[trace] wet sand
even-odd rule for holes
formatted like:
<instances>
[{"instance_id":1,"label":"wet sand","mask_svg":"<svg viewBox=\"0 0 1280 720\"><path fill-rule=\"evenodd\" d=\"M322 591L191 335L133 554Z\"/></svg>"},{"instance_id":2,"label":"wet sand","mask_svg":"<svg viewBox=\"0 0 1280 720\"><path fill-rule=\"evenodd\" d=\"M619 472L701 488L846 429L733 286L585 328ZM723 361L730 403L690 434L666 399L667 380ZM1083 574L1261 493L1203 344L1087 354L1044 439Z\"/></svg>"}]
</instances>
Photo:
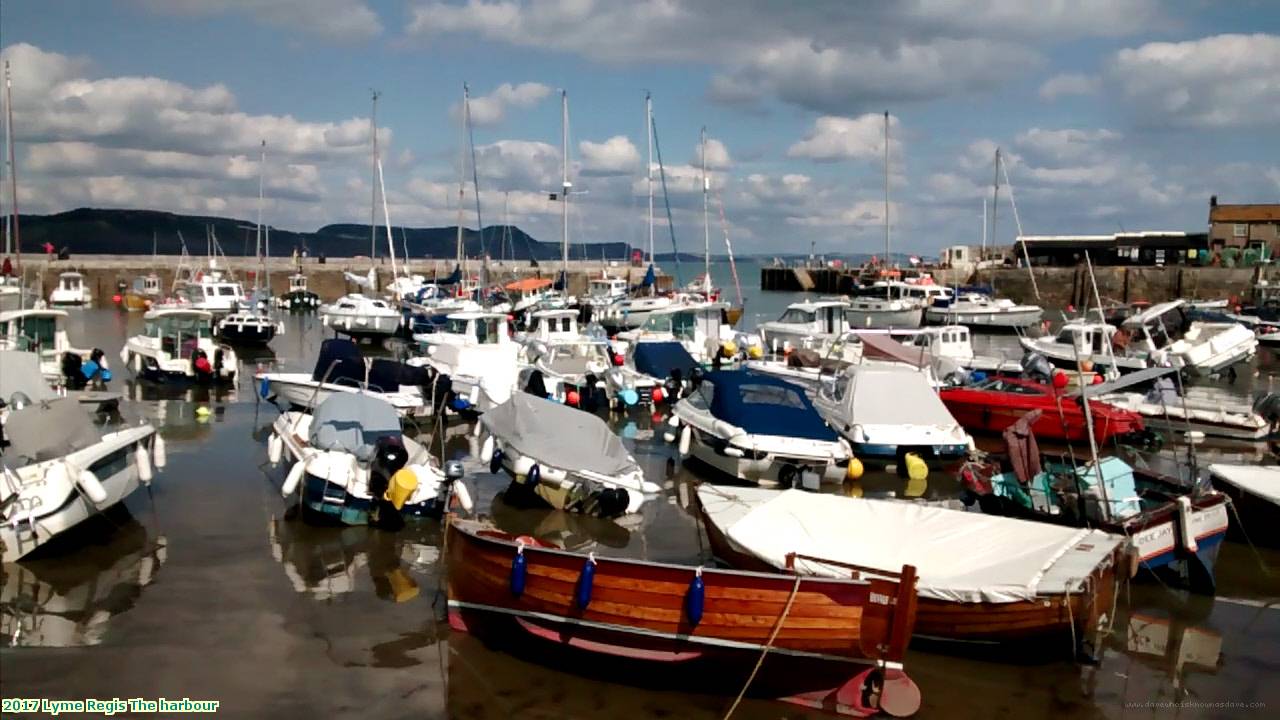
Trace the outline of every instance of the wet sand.
<instances>
[{"instance_id":1,"label":"wet sand","mask_svg":"<svg viewBox=\"0 0 1280 720\"><path fill-rule=\"evenodd\" d=\"M322 336L314 317L290 317L270 353L246 362L240 388L211 396L203 390L171 391L131 383L122 371L112 386L130 394L121 414L154 421L168 439L169 464L151 487L128 498L126 512L111 513L36 559L4 566L0 618L0 683L4 696L60 699L155 697L219 700L223 716L534 718L722 717L732 698L652 687L641 678L599 678L561 671L488 649L474 638L452 634L440 620L439 524L417 523L394 535L364 528L312 528L293 518L278 491L285 469L266 464L265 433L278 410L257 400L249 377L256 362L309 370ZM1064 659L959 654L947 648L913 646L906 665L924 693L920 717L1009 718L1157 718L1266 717L1280 702L1280 553L1228 542L1218 562L1218 598L1194 597L1153 583L1134 581L1122 598L1100 665L1084 667ZM448 457L464 458L477 509L507 529L556 539L568 546L670 561L709 562L709 551L688 506L696 471L669 463L673 450L654 436L652 417L636 415L613 420L649 475L668 489L639 515L614 524L560 513L511 509L496 498L507 481L480 468L469 428L455 419L432 443ZM72 333L116 356L125 336L141 327L141 317L102 309L73 312ZM908 488L890 473L871 472L860 486L865 495L904 493L953 498L959 490L949 474L934 471L926 488ZM1274 382L1280 361L1263 350L1259 375L1213 385L1224 398L1241 398ZM1265 444L1201 445L1200 458L1275 462ZM809 717L785 704L745 702L735 718ZM1266 709L1210 707L1225 702L1266 704ZM1201 703L1174 708L1138 704ZM214 411L200 419L199 406Z\"/></svg>"}]
</instances>

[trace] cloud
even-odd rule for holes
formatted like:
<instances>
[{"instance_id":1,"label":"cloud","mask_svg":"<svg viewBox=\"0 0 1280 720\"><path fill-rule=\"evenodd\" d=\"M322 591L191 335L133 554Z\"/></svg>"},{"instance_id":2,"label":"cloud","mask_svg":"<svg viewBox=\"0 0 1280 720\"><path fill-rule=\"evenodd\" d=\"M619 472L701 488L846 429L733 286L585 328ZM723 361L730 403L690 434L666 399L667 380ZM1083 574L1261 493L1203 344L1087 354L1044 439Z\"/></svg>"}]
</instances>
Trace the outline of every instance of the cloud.
<instances>
[{"instance_id":1,"label":"cloud","mask_svg":"<svg viewBox=\"0 0 1280 720\"><path fill-rule=\"evenodd\" d=\"M708 137L706 143L706 167L710 170L725 170L730 168L733 162L728 150L724 143L717 139ZM701 167L702 163L702 147L700 142L695 148L690 164Z\"/></svg>"},{"instance_id":2,"label":"cloud","mask_svg":"<svg viewBox=\"0 0 1280 720\"><path fill-rule=\"evenodd\" d=\"M534 82L525 82L518 85L503 83L487 95L474 96L470 98L470 118L473 125L479 127L499 125L504 119L509 108L527 109L533 107L548 96L551 90L548 86ZM450 110L454 118L459 118L460 105L454 105Z\"/></svg>"},{"instance_id":3,"label":"cloud","mask_svg":"<svg viewBox=\"0 0 1280 720\"><path fill-rule=\"evenodd\" d=\"M1104 146L1122 138L1118 132L1103 128L1090 130L1074 129L1063 129L1049 130L1036 127L1018 134L1015 139L1015 145L1023 150L1031 157L1041 159L1049 159L1057 162L1098 160L1107 150Z\"/></svg>"},{"instance_id":4,"label":"cloud","mask_svg":"<svg viewBox=\"0 0 1280 720\"><path fill-rule=\"evenodd\" d=\"M1154 42L1121 50L1115 55L1108 69L1108 77L1118 85L1141 125L1192 128L1227 128L1253 126L1275 126L1280 120L1280 35L1259 34L1226 34L1179 42Z\"/></svg>"},{"instance_id":5,"label":"cloud","mask_svg":"<svg viewBox=\"0 0 1280 720\"><path fill-rule=\"evenodd\" d=\"M341 42L367 40L381 34L383 27L376 13L362 0L134 0L143 6L157 13L197 16L209 16L235 13L244 15L263 25L297 31Z\"/></svg>"},{"instance_id":6,"label":"cloud","mask_svg":"<svg viewBox=\"0 0 1280 720\"><path fill-rule=\"evenodd\" d=\"M828 116L819 117L804 139L791 145L787 152L788 157L809 159L820 162L829 162L849 160L875 160L884 158L885 144L885 131L884 116L880 114L865 114L855 118ZM901 142L894 137L900 128L898 117L890 115L890 154L901 157Z\"/></svg>"},{"instance_id":7,"label":"cloud","mask_svg":"<svg viewBox=\"0 0 1280 720\"><path fill-rule=\"evenodd\" d=\"M1098 91L1100 83L1097 77L1076 73L1062 73L1051 77L1040 86L1039 94L1042 99L1053 101L1060 97L1091 95Z\"/></svg>"},{"instance_id":8,"label":"cloud","mask_svg":"<svg viewBox=\"0 0 1280 720\"><path fill-rule=\"evenodd\" d=\"M624 175L637 173L642 164L638 150L627 137L619 135L610 138L602 143L583 141L579 143L578 152L581 159L581 172L590 175Z\"/></svg>"}]
</instances>

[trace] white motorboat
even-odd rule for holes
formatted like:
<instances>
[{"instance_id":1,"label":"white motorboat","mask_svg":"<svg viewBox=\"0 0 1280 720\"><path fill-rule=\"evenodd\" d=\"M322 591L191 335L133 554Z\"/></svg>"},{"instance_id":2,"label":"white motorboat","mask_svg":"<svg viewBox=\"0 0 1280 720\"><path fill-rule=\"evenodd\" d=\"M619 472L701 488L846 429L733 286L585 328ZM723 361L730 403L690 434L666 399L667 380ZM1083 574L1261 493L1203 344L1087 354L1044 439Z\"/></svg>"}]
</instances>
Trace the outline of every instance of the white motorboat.
<instances>
[{"instance_id":1,"label":"white motorboat","mask_svg":"<svg viewBox=\"0 0 1280 720\"><path fill-rule=\"evenodd\" d=\"M212 329L213 315L207 311L185 308L158 308L144 314L144 332L128 338L120 354L121 360L138 377L158 382L183 381L202 383L229 383L233 381L238 368L238 359L232 347L215 343Z\"/></svg>"},{"instance_id":2,"label":"white motorboat","mask_svg":"<svg viewBox=\"0 0 1280 720\"><path fill-rule=\"evenodd\" d=\"M46 308L0 312L0 349L29 351L39 354L41 372L48 384L56 386L63 384L66 379L66 360L70 355L85 363L92 361L93 350L74 347L71 343L67 329L68 313L64 310ZM106 360L99 359L98 363L106 369Z\"/></svg>"},{"instance_id":3,"label":"white motorboat","mask_svg":"<svg viewBox=\"0 0 1280 720\"><path fill-rule=\"evenodd\" d=\"M314 309L319 307L321 303L319 295L309 290L307 276L299 271L289 276L287 293L275 299L277 308L296 311Z\"/></svg>"},{"instance_id":4,"label":"white motorboat","mask_svg":"<svg viewBox=\"0 0 1280 720\"><path fill-rule=\"evenodd\" d=\"M518 384L525 392L593 412L600 406L618 409L639 404L652 405L653 390L662 383L625 366L625 358L612 352L607 340L583 337L545 340L531 340L524 346Z\"/></svg>"},{"instance_id":5,"label":"white motorboat","mask_svg":"<svg viewBox=\"0 0 1280 720\"><path fill-rule=\"evenodd\" d=\"M876 282L850 298L846 318L850 328L918 328L922 323L924 308L935 297L945 297L950 293L949 289L934 285L915 285L897 281L884 280Z\"/></svg>"},{"instance_id":6,"label":"white motorboat","mask_svg":"<svg viewBox=\"0 0 1280 720\"><path fill-rule=\"evenodd\" d=\"M602 277L590 279L588 283L588 291L586 296L579 298L579 305L589 308L590 318L595 319L603 310L627 299L630 289L627 279L609 276L605 273Z\"/></svg>"},{"instance_id":7,"label":"white motorboat","mask_svg":"<svg viewBox=\"0 0 1280 720\"><path fill-rule=\"evenodd\" d=\"M445 317L444 324L434 332L424 333L415 333L412 337L425 355L431 355L439 345L459 345L515 344L514 333L507 315L503 313L480 310L469 310L451 313Z\"/></svg>"},{"instance_id":8,"label":"white motorboat","mask_svg":"<svg viewBox=\"0 0 1280 720\"><path fill-rule=\"evenodd\" d=\"M237 345L266 345L277 335L283 333L283 324L270 317L267 313L260 311L239 311L228 314L216 323L216 334L221 341Z\"/></svg>"},{"instance_id":9,"label":"white motorboat","mask_svg":"<svg viewBox=\"0 0 1280 720\"><path fill-rule=\"evenodd\" d=\"M1010 358L998 356L976 355L973 349L972 336L969 328L961 325L947 325L922 328L906 335L903 339L906 345L924 350L931 358L948 360L960 368L970 372L996 373L1018 375L1022 373L1020 358Z\"/></svg>"},{"instance_id":10,"label":"white motorboat","mask_svg":"<svg viewBox=\"0 0 1280 720\"><path fill-rule=\"evenodd\" d=\"M672 422L678 429L667 433L667 440L678 443L679 451L737 479L760 483L775 483L784 487L801 486L816 489L821 482L841 482L852 454L850 446L824 422L802 387L774 377L743 370L729 370L707 373L691 392L674 406Z\"/></svg>"},{"instance_id":11,"label":"white motorboat","mask_svg":"<svg viewBox=\"0 0 1280 720\"><path fill-rule=\"evenodd\" d=\"M296 496L306 518L352 525L372 525L395 531L403 524L405 516L439 516L447 508L451 494L456 492L465 507L470 504L461 480L462 465L451 460L442 471L426 447L401 432L399 416L389 403L372 395L336 393L321 402L312 413L294 411L283 413L273 424L268 443L268 459L275 464L285 458L291 465L280 491L286 499Z\"/></svg>"},{"instance_id":12,"label":"white motorboat","mask_svg":"<svg viewBox=\"0 0 1280 720\"><path fill-rule=\"evenodd\" d=\"M683 304L688 301L687 296L652 295L626 298L604 308L593 315L593 319L597 320L607 329L616 333L639 328L645 324L653 313L665 311L675 305Z\"/></svg>"},{"instance_id":13,"label":"white motorboat","mask_svg":"<svg viewBox=\"0 0 1280 720\"><path fill-rule=\"evenodd\" d=\"M1150 365L1148 358L1143 355L1131 354L1127 347L1114 347L1117 328L1109 324L1101 322L1073 321L1065 324L1056 335L1037 338L1021 337L1020 342L1026 350L1041 355L1055 366L1075 370L1078 362L1089 361L1097 372L1109 372L1114 369L1124 373L1145 369Z\"/></svg>"},{"instance_id":14,"label":"white motorboat","mask_svg":"<svg viewBox=\"0 0 1280 720\"><path fill-rule=\"evenodd\" d=\"M433 404L431 392L434 387L425 369L383 358L367 359L362 356L357 345L350 340L334 338L323 341L314 370L310 373L286 372L264 372L254 375L260 396L283 404L289 408L310 412L333 394L361 394L376 397L390 404L401 418L418 418L430 416L438 403Z\"/></svg>"},{"instance_id":15,"label":"white motorboat","mask_svg":"<svg viewBox=\"0 0 1280 720\"><path fill-rule=\"evenodd\" d=\"M793 302L777 320L761 323L759 333L765 347L775 354L795 348L822 350L841 335L847 328L845 314L850 305L845 299Z\"/></svg>"},{"instance_id":16,"label":"white motorboat","mask_svg":"<svg viewBox=\"0 0 1280 720\"><path fill-rule=\"evenodd\" d=\"M1145 427L1190 433L1201 433L1206 436L1250 441L1263 440L1274 433L1272 423L1248 404L1229 402L1219 395L1198 394L1191 388L1184 388L1184 395L1179 395L1175 384L1170 378L1159 378L1147 392L1110 392L1097 396L1098 401L1142 415Z\"/></svg>"},{"instance_id":17,"label":"white motorboat","mask_svg":"<svg viewBox=\"0 0 1280 720\"><path fill-rule=\"evenodd\" d=\"M49 303L54 306L86 306L92 304L92 294L85 282L84 276L78 272L70 271L59 274L57 285L50 294Z\"/></svg>"},{"instance_id":18,"label":"white motorboat","mask_svg":"<svg viewBox=\"0 0 1280 720\"><path fill-rule=\"evenodd\" d=\"M500 313L470 312L449 315L444 331L423 335L414 335L415 340L423 341L424 357L410 359L410 365L429 367L434 373L448 377L447 403L453 410L481 413L505 402L514 390L517 384L519 345L512 338L507 316Z\"/></svg>"},{"instance_id":19,"label":"white motorboat","mask_svg":"<svg viewBox=\"0 0 1280 720\"><path fill-rule=\"evenodd\" d=\"M983 293L964 293L953 300L949 298L937 298L925 311L925 321L934 324L997 328L1024 328L1040 324L1044 312L1039 306L1018 304L1006 298L997 299Z\"/></svg>"},{"instance_id":20,"label":"white motorboat","mask_svg":"<svg viewBox=\"0 0 1280 720\"><path fill-rule=\"evenodd\" d=\"M546 309L534 311L530 314L526 329L523 333L516 333L515 338L524 345L534 341L546 343L598 339L605 339L604 331L595 326L590 326L596 331L590 334L582 331L578 322L579 312L573 309Z\"/></svg>"},{"instance_id":21,"label":"white motorboat","mask_svg":"<svg viewBox=\"0 0 1280 720\"><path fill-rule=\"evenodd\" d=\"M502 404L486 412L480 421L485 435L481 450L481 460L488 462L491 471L506 470L514 481L503 497L508 504L526 497L535 497L554 508L608 518L638 511L647 498L661 492L661 486L645 480L642 470L615 433L600 417L519 391Z\"/></svg>"},{"instance_id":22,"label":"white motorboat","mask_svg":"<svg viewBox=\"0 0 1280 720\"><path fill-rule=\"evenodd\" d=\"M194 279L178 287L174 301L160 304L153 304L153 309L179 308L201 310L216 314L226 314L248 306L248 301L241 284L225 276L211 258L209 270L198 273Z\"/></svg>"},{"instance_id":23,"label":"white motorboat","mask_svg":"<svg viewBox=\"0 0 1280 720\"><path fill-rule=\"evenodd\" d=\"M615 340L621 349L643 342L679 342L699 362L710 363L717 358L726 361L733 361L737 352L738 337L727 320L726 312L729 307L728 303L710 302L676 305L651 312L644 324L636 329L617 333Z\"/></svg>"},{"instance_id":24,"label":"white motorboat","mask_svg":"<svg viewBox=\"0 0 1280 720\"><path fill-rule=\"evenodd\" d=\"M0 421L7 444L0 453L0 554L4 563L21 559L57 536L122 501L142 483L150 483L157 467L164 466L163 442L149 423L104 433L94 425L85 409L73 398L57 397L39 380L28 380L25 390L9 395Z\"/></svg>"},{"instance_id":25,"label":"white motorboat","mask_svg":"<svg viewBox=\"0 0 1280 720\"><path fill-rule=\"evenodd\" d=\"M1243 530L1250 543L1280 549L1280 467L1256 464L1246 465L1216 463L1209 466L1209 474L1215 488L1230 496L1237 513L1237 522L1232 525Z\"/></svg>"},{"instance_id":26,"label":"white motorboat","mask_svg":"<svg viewBox=\"0 0 1280 720\"><path fill-rule=\"evenodd\" d=\"M929 373L901 362L850 365L828 382L823 382L814 398L814 403L822 417L849 442L855 454L862 457L896 460L901 470L906 453L915 453L924 461L963 457L973 445L973 441L939 399Z\"/></svg>"},{"instance_id":27,"label":"white motorboat","mask_svg":"<svg viewBox=\"0 0 1280 720\"><path fill-rule=\"evenodd\" d=\"M358 339L379 339L395 335L400 329L403 319L401 313L386 301L381 299L368 297L362 294L348 294L329 304L321 305L319 311L323 325L339 333Z\"/></svg>"}]
</instances>

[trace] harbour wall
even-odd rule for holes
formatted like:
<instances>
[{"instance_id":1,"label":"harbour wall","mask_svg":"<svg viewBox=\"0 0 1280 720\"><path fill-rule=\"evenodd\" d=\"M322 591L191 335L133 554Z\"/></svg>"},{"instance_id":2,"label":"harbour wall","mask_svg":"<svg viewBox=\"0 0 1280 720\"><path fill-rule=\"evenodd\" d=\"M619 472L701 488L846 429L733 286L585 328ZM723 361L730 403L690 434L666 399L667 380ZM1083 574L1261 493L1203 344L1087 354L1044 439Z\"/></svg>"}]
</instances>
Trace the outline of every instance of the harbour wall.
<instances>
[{"instance_id":1,"label":"harbour wall","mask_svg":"<svg viewBox=\"0 0 1280 720\"><path fill-rule=\"evenodd\" d=\"M59 273L74 271L82 273L97 306L109 304L121 281L130 286L134 279L155 271L166 292L170 289L181 260L178 256L126 256L88 255L74 256L67 260L51 260L46 256L23 256L21 271L28 286L39 288L45 299L57 284ZM326 302L360 289L345 279L344 271L365 277L370 269L370 259L328 258L321 264L317 258L306 258L296 262L287 258L269 258L266 275L274 294L282 294L288 291L288 276L300 270L307 275L309 288ZM513 280L531 277L556 278L561 270L561 263L542 262L535 268L527 261L506 261L490 263L490 282L504 284ZM233 274L249 290L261 266L256 258L235 256L218 259L218 268ZM579 295L586 292L589 278L599 278L604 267L600 262L569 261L569 293ZM431 278L445 278L454 270L454 260L415 260L409 264L409 272ZM626 278L633 285L641 283L648 268L618 263L607 268L609 276ZM393 280L390 262L380 258L375 264L380 287L386 287ZM205 258L188 258L187 266L194 271L208 269ZM660 289L670 288L672 278L657 270L657 284ZM473 262L467 267L472 274L478 272L479 263Z\"/></svg>"}]
</instances>

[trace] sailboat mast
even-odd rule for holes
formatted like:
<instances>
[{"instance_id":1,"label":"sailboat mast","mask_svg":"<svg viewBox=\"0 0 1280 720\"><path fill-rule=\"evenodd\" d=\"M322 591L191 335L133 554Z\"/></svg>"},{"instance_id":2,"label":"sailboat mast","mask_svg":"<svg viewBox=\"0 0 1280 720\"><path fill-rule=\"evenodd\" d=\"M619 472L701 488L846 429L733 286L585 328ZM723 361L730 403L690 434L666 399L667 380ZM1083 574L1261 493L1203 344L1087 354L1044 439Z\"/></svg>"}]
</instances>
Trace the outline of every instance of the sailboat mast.
<instances>
[{"instance_id":1,"label":"sailboat mast","mask_svg":"<svg viewBox=\"0 0 1280 720\"><path fill-rule=\"evenodd\" d=\"M569 216L568 203L571 186L568 177L568 108L567 91L562 90L562 238L562 269L565 295L568 296L568 268L569 246Z\"/></svg>"},{"instance_id":2,"label":"sailboat mast","mask_svg":"<svg viewBox=\"0 0 1280 720\"><path fill-rule=\"evenodd\" d=\"M14 157L13 122L10 65L6 59L4 68L7 158L10 180L13 248L17 259L17 264L21 264L20 218L17 193L16 176L16 166Z\"/></svg>"},{"instance_id":3,"label":"sailboat mast","mask_svg":"<svg viewBox=\"0 0 1280 720\"><path fill-rule=\"evenodd\" d=\"M700 148L704 230L704 288L709 298L712 287L710 272L710 252L709 229L708 199L709 183L707 173L706 148L706 129L703 125L700 134Z\"/></svg>"},{"instance_id":4,"label":"sailboat mast","mask_svg":"<svg viewBox=\"0 0 1280 720\"><path fill-rule=\"evenodd\" d=\"M993 198L991 208L991 216L990 235L993 246L997 241L997 234L996 230L997 222L999 186L1000 154L1000 150L997 146L995 153L993 188Z\"/></svg>"},{"instance_id":5,"label":"sailboat mast","mask_svg":"<svg viewBox=\"0 0 1280 720\"><path fill-rule=\"evenodd\" d=\"M478 182L478 168L476 160L473 130L470 120L469 89L468 85L464 82L463 87L464 93L463 108L464 122L467 129L467 140L470 151L475 205L477 220L477 230L479 235L482 258L487 265L488 254L483 233L484 229L481 212L480 193Z\"/></svg>"},{"instance_id":6,"label":"sailboat mast","mask_svg":"<svg viewBox=\"0 0 1280 720\"><path fill-rule=\"evenodd\" d=\"M265 139L262 139L260 149L259 184L259 193L257 211L256 234L256 247L255 251L260 263L260 270L265 267L265 259L263 255L263 228L262 221L264 197L265 153ZM255 293L261 289L261 271L255 275Z\"/></svg>"},{"instance_id":7,"label":"sailboat mast","mask_svg":"<svg viewBox=\"0 0 1280 720\"><path fill-rule=\"evenodd\" d=\"M391 273L393 280L398 277L398 273L392 228L387 201L385 194L385 188L383 178L383 169L379 158L375 164L378 185L382 202L387 236L387 243L389 255L391 263Z\"/></svg>"},{"instance_id":8,"label":"sailboat mast","mask_svg":"<svg viewBox=\"0 0 1280 720\"><path fill-rule=\"evenodd\" d=\"M372 110L370 123L372 143L373 178L371 184L371 201L370 222L371 232L370 255L371 262L376 256L376 221L377 185L378 151L376 115L377 103L381 93L376 90L372 90Z\"/></svg>"},{"instance_id":9,"label":"sailboat mast","mask_svg":"<svg viewBox=\"0 0 1280 720\"><path fill-rule=\"evenodd\" d=\"M884 158L885 180L884 219L885 243L885 256L884 263L886 267L890 265L890 251L891 235L889 214L890 202L890 178L889 155L889 127L890 119L887 109L884 113Z\"/></svg>"},{"instance_id":10,"label":"sailboat mast","mask_svg":"<svg viewBox=\"0 0 1280 720\"><path fill-rule=\"evenodd\" d=\"M646 167L648 198L648 240L649 262L654 263L654 194L652 109L651 94L646 91L645 102L645 121L647 145L647 163Z\"/></svg>"},{"instance_id":11,"label":"sailboat mast","mask_svg":"<svg viewBox=\"0 0 1280 720\"><path fill-rule=\"evenodd\" d=\"M982 225L981 248L979 257L979 261L985 260L987 252L987 240L988 236L987 215L987 202L984 196L982 199Z\"/></svg>"},{"instance_id":12,"label":"sailboat mast","mask_svg":"<svg viewBox=\"0 0 1280 720\"><path fill-rule=\"evenodd\" d=\"M463 228L463 208L465 196L467 138L469 134L467 125L468 121L465 110L461 114L461 130L459 152L459 181L457 211L456 262L464 277L466 273L465 262L465 250ZM464 82L464 109L467 91Z\"/></svg>"},{"instance_id":13,"label":"sailboat mast","mask_svg":"<svg viewBox=\"0 0 1280 720\"><path fill-rule=\"evenodd\" d=\"M0 173L0 183L7 181L9 160L10 155L9 151L11 143L10 132L7 109L8 103L7 98L4 103L5 111L0 119L4 122L4 138L5 144L3 160L6 172ZM6 211L4 215L4 244L3 251L6 256L12 252L11 227L11 214ZM8 61L5 61L4 73L7 90L9 70ZM0 188L0 205L4 202L2 190Z\"/></svg>"}]
</instances>

